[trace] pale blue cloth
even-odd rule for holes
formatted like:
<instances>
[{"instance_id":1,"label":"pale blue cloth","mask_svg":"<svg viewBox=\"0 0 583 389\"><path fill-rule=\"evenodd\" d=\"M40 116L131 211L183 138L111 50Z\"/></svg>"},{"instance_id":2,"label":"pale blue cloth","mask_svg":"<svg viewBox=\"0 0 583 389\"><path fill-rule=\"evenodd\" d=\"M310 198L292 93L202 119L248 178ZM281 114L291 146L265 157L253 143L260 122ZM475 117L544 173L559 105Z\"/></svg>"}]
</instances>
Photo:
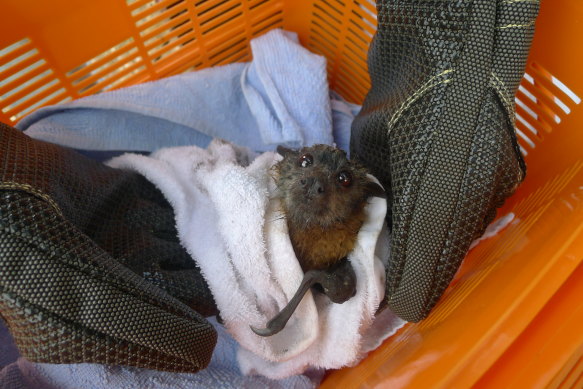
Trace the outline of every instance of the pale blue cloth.
<instances>
[{"instance_id":1,"label":"pale blue cloth","mask_svg":"<svg viewBox=\"0 0 583 389\"><path fill-rule=\"evenodd\" d=\"M311 53L299 44L296 34L276 29L251 41L253 60L248 63L238 63L184 74L75 100L64 104L42 108L21 120L16 126L34 138L82 150L97 150L152 151L164 147L187 145L206 147L213 137L219 137L259 152L273 150L279 144L296 147L318 143L332 144L336 134L339 147L347 150L352 118L359 107L348 104L336 95L331 103L326 74L326 62L324 57ZM333 130L333 117L337 125Z\"/></svg>"}]
</instances>

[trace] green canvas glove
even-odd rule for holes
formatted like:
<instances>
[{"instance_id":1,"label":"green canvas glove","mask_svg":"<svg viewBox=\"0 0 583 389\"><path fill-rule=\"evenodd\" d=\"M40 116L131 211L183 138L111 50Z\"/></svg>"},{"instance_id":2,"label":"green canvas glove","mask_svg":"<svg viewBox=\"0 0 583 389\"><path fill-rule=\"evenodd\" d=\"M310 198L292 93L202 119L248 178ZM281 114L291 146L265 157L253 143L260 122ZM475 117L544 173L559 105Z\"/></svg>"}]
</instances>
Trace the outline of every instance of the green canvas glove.
<instances>
[{"instance_id":1,"label":"green canvas glove","mask_svg":"<svg viewBox=\"0 0 583 389\"><path fill-rule=\"evenodd\" d=\"M31 139L17 130L0 123L0 275L0 314L8 326L22 355L31 361L51 363L95 363L127 365L169 371L194 372L208 366L217 338L216 330L203 318L217 313L209 288L192 260L177 240L172 209L157 189L141 176L105 166L65 148Z\"/></svg>"},{"instance_id":2,"label":"green canvas glove","mask_svg":"<svg viewBox=\"0 0 583 389\"><path fill-rule=\"evenodd\" d=\"M377 2L378 29L370 48L368 62L372 85L360 113L352 126L351 155L369 167L387 189L390 197L388 223L391 228L392 252L387 273L387 302L391 309L405 320L419 321L428 315L452 279L473 240L479 236L493 219L497 209L525 177L525 166L517 144L514 128L514 95L523 74L538 11L538 1L485 0L459 1L382 0Z\"/></svg>"}]
</instances>

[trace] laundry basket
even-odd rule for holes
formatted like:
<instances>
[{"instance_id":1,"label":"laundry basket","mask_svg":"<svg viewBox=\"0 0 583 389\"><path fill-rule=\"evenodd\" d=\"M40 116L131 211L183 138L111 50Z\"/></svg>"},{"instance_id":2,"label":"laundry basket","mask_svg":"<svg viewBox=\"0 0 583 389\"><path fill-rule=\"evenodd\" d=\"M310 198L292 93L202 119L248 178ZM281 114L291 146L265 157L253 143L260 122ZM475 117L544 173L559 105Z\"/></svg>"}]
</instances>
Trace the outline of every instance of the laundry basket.
<instances>
[{"instance_id":1,"label":"laundry basket","mask_svg":"<svg viewBox=\"0 0 583 389\"><path fill-rule=\"evenodd\" d=\"M528 168L527 179L497 215L513 215L512 223L501 232L472 249L448 290L427 319L404 327L357 366L329 373L322 387L470 387L583 387L583 126L583 58L580 47L583 36L583 3L579 0L543 0L526 73L516 97L517 109L516 131ZM95 1L55 0L42 2L29 0L3 0L0 4L0 120L11 125L39 107L187 71L250 59L249 40L272 28L282 28L297 32L304 47L327 57L330 87L352 102L361 103L370 84L366 68L367 49L376 28L374 0L103 0Z\"/></svg>"}]
</instances>

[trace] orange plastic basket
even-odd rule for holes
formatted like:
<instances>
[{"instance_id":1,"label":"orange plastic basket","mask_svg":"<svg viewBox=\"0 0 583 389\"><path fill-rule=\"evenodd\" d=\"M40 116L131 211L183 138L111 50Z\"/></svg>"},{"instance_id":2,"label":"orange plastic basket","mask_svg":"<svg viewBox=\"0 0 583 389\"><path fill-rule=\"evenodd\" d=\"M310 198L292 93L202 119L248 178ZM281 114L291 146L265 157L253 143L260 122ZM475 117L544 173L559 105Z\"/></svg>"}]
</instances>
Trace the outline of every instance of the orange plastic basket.
<instances>
[{"instance_id":1,"label":"orange plastic basket","mask_svg":"<svg viewBox=\"0 0 583 389\"><path fill-rule=\"evenodd\" d=\"M457 387L583 387L583 130L583 108L580 103L583 92L583 56L578 48L583 34L583 3L579 0L543 0L525 76L517 96L517 133L528 167L527 179L498 215L515 214L514 222L498 235L483 242L469 253L454 281L429 317L420 323L407 325L357 366L328 374L322 386L327 388L370 387L450 388ZM327 57L330 86L350 101L361 103L370 85L366 69L366 54L376 26L374 1L368 0L104 0L94 1L56 0L48 1L4 0L0 3L0 121L12 124L39 107L190 70L250 59L249 40L272 28L282 28L298 32L303 46Z\"/></svg>"}]
</instances>

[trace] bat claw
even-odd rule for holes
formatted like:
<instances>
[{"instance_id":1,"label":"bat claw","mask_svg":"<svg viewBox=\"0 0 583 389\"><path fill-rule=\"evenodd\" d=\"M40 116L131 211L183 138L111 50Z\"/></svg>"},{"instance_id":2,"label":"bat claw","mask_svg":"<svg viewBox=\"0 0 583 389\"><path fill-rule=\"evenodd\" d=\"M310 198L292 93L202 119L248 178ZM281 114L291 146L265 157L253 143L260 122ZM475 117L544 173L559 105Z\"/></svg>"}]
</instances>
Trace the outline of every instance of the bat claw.
<instances>
[{"instance_id":1,"label":"bat claw","mask_svg":"<svg viewBox=\"0 0 583 389\"><path fill-rule=\"evenodd\" d=\"M250 326L251 330L256 334L263 337L266 337L274 335L279 332L280 332L282 328L274 330L274 329L268 327L264 328L257 328L251 325Z\"/></svg>"}]
</instances>

